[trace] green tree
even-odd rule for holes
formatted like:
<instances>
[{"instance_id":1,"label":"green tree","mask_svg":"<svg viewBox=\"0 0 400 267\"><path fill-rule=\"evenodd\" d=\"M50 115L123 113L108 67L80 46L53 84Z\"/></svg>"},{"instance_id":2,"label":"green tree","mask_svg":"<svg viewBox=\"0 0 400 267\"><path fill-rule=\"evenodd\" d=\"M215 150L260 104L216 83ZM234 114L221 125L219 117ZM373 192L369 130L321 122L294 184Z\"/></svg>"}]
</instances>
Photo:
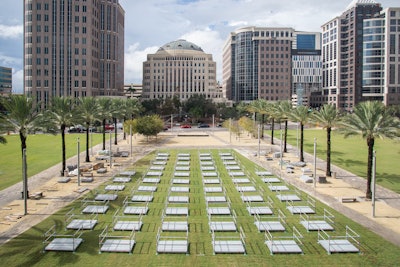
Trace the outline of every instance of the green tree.
<instances>
[{"instance_id":1,"label":"green tree","mask_svg":"<svg viewBox=\"0 0 400 267\"><path fill-rule=\"evenodd\" d=\"M311 119L314 121L319 123L323 129L326 129L327 136L327 140L326 147L327 145L326 156L326 176L331 176L331 134L332 128L336 126L340 121L341 117L335 106L329 104L325 104L319 111L314 111L311 115Z\"/></svg>"},{"instance_id":2,"label":"green tree","mask_svg":"<svg viewBox=\"0 0 400 267\"><path fill-rule=\"evenodd\" d=\"M64 170L66 170L66 153L65 136L65 132L68 127L73 125L76 117L75 109L75 105L71 98L67 97L53 97L50 104L50 108L44 113L48 123L55 126L61 134L62 150L62 169L60 172L63 177L64 173Z\"/></svg>"},{"instance_id":3,"label":"green tree","mask_svg":"<svg viewBox=\"0 0 400 267\"><path fill-rule=\"evenodd\" d=\"M256 121L257 116L255 115L260 114L261 116L260 121L260 125L261 129L265 129L264 128L265 115L268 114L269 106L268 102L264 99L259 99L252 101L248 106L247 111L254 113L254 120ZM264 131L262 130L261 134L261 138L265 137L264 136Z\"/></svg>"},{"instance_id":4,"label":"green tree","mask_svg":"<svg viewBox=\"0 0 400 267\"><path fill-rule=\"evenodd\" d=\"M86 130L86 156L85 160L86 162L90 162L89 153L89 137L90 125L98 120L99 122L98 115L101 111L100 112L100 107L98 103L96 98L92 97L85 97L79 99L78 109L79 117L79 121L81 121L85 124Z\"/></svg>"},{"instance_id":5,"label":"green tree","mask_svg":"<svg viewBox=\"0 0 400 267\"><path fill-rule=\"evenodd\" d=\"M148 141L150 136L156 136L157 138L157 134L163 131L164 125L163 120L158 116L160 115L151 115L147 116L141 117L133 120L132 124L132 128L134 133L138 133L143 135L146 136L146 137Z\"/></svg>"},{"instance_id":6,"label":"green tree","mask_svg":"<svg viewBox=\"0 0 400 267\"><path fill-rule=\"evenodd\" d=\"M361 135L362 138L366 140L368 148L367 180L366 198L371 200L372 194L371 188L372 174L372 165L374 146L376 138L388 138L392 139L400 136L400 121L393 113L391 109L387 109L381 102L375 101L366 101L358 104L355 108L353 113L346 116L341 124L340 130L344 135L346 137L354 135Z\"/></svg>"},{"instance_id":7,"label":"green tree","mask_svg":"<svg viewBox=\"0 0 400 267\"><path fill-rule=\"evenodd\" d=\"M294 109L293 109L291 115L290 113L290 117L293 121L301 123L300 124L300 156L299 160L304 163L304 127L307 123L309 119L310 116L308 108L304 106L299 106Z\"/></svg>"},{"instance_id":8,"label":"green tree","mask_svg":"<svg viewBox=\"0 0 400 267\"><path fill-rule=\"evenodd\" d=\"M112 109L111 111L112 106L112 102L111 98L102 97L97 99L99 107L98 119L101 121L102 137L103 137L102 144L102 149L105 150L106 148L106 129L105 129L107 121L112 119Z\"/></svg>"},{"instance_id":9,"label":"green tree","mask_svg":"<svg viewBox=\"0 0 400 267\"><path fill-rule=\"evenodd\" d=\"M32 99L24 95L11 95L6 98L2 98L2 103L7 113L1 113L1 120L4 124L2 127L9 129L18 133L20 138L21 143L22 165L23 187L22 191L24 196L24 214L27 215L27 201L28 193L27 170L28 166L27 165L26 154L27 142L28 134L34 131L39 128L38 122L41 116L39 109L40 105L35 103Z\"/></svg>"}]
</instances>

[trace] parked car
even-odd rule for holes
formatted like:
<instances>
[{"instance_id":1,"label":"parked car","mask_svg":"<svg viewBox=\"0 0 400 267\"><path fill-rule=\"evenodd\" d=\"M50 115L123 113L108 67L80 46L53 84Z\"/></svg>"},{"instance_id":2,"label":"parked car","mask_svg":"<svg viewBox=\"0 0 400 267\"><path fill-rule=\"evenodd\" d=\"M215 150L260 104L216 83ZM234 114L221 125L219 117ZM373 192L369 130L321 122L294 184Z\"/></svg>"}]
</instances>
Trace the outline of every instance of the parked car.
<instances>
[{"instance_id":1,"label":"parked car","mask_svg":"<svg viewBox=\"0 0 400 267\"><path fill-rule=\"evenodd\" d=\"M199 124L198 127L199 128L207 128L211 127L207 124L201 123L203 124Z\"/></svg>"},{"instance_id":2,"label":"parked car","mask_svg":"<svg viewBox=\"0 0 400 267\"><path fill-rule=\"evenodd\" d=\"M105 130L108 131L113 131L114 129L114 125L112 124L106 124L105 126Z\"/></svg>"},{"instance_id":3,"label":"parked car","mask_svg":"<svg viewBox=\"0 0 400 267\"><path fill-rule=\"evenodd\" d=\"M188 124L184 124L179 127L183 128L191 128L191 125Z\"/></svg>"}]
</instances>

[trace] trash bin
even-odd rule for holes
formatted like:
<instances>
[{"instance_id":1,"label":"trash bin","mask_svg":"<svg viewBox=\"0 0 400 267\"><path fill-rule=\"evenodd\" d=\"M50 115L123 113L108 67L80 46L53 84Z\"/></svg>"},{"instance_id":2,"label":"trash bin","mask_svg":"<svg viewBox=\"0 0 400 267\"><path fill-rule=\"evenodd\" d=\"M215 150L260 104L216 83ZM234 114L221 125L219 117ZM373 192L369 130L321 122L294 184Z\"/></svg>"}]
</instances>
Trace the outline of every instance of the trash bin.
<instances>
[{"instance_id":1,"label":"trash bin","mask_svg":"<svg viewBox=\"0 0 400 267\"><path fill-rule=\"evenodd\" d=\"M331 177L334 179L336 179L336 172L331 172Z\"/></svg>"}]
</instances>

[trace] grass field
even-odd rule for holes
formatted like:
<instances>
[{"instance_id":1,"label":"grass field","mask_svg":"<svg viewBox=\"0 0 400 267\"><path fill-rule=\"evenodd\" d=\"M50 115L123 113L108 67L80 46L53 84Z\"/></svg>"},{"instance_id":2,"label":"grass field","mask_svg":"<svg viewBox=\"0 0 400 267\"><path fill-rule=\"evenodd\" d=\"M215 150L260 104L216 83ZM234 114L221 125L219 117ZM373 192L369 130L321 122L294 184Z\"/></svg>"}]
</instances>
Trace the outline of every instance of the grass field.
<instances>
[{"instance_id":1,"label":"grass field","mask_svg":"<svg viewBox=\"0 0 400 267\"><path fill-rule=\"evenodd\" d=\"M350 137L345 139L342 135L337 132L333 131L331 141L331 163L335 165L359 176L366 178L367 168L367 146L366 141L359 136ZM395 140L385 139L375 139L376 163L376 176L378 184L400 194L400 174L398 164L398 160L400 157L400 142ZM317 157L326 160L326 131L319 129L305 129L304 134L304 150L308 153L313 154L313 150L314 138L317 138ZM296 148L296 130L290 130L288 133L288 142Z\"/></svg>"},{"instance_id":2,"label":"grass field","mask_svg":"<svg viewBox=\"0 0 400 267\"><path fill-rule=\"evenodd\" d=\"M38 134L36 135L29 135L27 141L27 163L28 177L36 174L61 162L62 160L61 139L61 135L56 135ZM22 181L22 164L21 143L18 135L6 136L7 144L0 146L1 157L0 158L0 190L4 189L18 182ZM66 134L66 157L67 159L77 154L77 138L80 137L80 148L81 152L86 150L86 134ZM102 134L92 134L93 138L93 146L102 142ZM108 134L105 138L109 138Z\"/></svg>"},{"instance_id":3,"label":"grass field","mask_svg":"<svg viewBox=\"0 0 400 267\"><path fill-rule=\"evenodd\" d=\"M6 244L0 247L0 256L3 266L146 266L394 266L398 264L398 248L380 237L321 203L317 202L316 211L320 216L325 208L335 215L335 230L332 235L343 235L346 224L361 235L361 253L341 254L328 255L317 242L317 232L308 232L300 225L298 215L293 215L287 211L285 203L279 201L255 173L258 167L249 160L239 155L235 155L241 169L249 173L265 199L269 196L273 201L274 214L279 208L287 217L286 233L273 233L274 237L289 234L294 225L304 237L301 245L304 255L270 255L268 248L264 243L264 233L260 233L255 226L253 217L249 215L222 161L218 156L219 150L168 150L170 156L154 196L154 200L149 205L149 212L144 217L142 230L136 233L136 244L131 254L125 253L105 253L99 254L99 235L104 228L112 222L112 215L120 207L125 196L131 196L131 190L137 188L141 179L148 170L150 164L155 157L154 153L143 158L130 168L137 171L133 181L127 184L127 188L119 194L118 199L111 203L109 212L99 215L97 225L93 231L85 231L81 238L85 240L75 253L67 252L49 252L43 253L42 234L54 224L60 233L70 233L65 230L64 216L73 207L78 215L81 210L81 202L78 200ZM209 228L204 196L201 171L199 165L199 152L211 152L227 195L231 201L231 209L237 213L237 226L242 227L246 236L246 255L240 254L220 254L214 255ZM190 163L189 224L189 254L156 254L156 239L157 231L161 224L161 218L173 175L177 156L179 152L191 153ZM89 196L93 198L95 192L88 192ZM302 192L302 200L306 197ZM103 184L100 189L105 189Z\"/></svg>"}]
</instances>

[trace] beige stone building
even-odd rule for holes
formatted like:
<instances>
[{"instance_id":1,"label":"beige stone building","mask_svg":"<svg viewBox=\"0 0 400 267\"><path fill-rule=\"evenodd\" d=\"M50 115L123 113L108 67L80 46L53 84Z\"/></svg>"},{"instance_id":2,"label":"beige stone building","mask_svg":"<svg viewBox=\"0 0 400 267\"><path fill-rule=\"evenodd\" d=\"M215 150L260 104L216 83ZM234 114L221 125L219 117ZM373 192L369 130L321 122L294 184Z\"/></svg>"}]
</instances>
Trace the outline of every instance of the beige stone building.
<instances>
[{"instance_id":1,"label":"beige stone building","mask_svg":"<svg viewBox=\"0 0 400 267\"><path fill-rule=\"evenodd\" d=\"M203 95L207 98L212 99L222 98L222 93L216 82L216 63L213 59L211 54L207 54L198 46L185 40L178 40L166 44L159 48L155 54L147 54L147 60L143 64L143 88L142 99L145 100L159 98L177 97L182 101L186 100L193 95Z\"/></svg>"},{"instance_id":2,"label":"beige stone building","mask_svg":"<svg viewBox=\"0 0 400 267\"><path fill-rule=\"evenodd\" d=\"M106 0L60 1L44 0L38 1L24 0L24 93L41 102L46 106L50 99L55 96L70 96L74 97L95 96L122 96L124 91L124 20L125 13L118 0L110 1Z\"/></svg>"}]
</instances>

